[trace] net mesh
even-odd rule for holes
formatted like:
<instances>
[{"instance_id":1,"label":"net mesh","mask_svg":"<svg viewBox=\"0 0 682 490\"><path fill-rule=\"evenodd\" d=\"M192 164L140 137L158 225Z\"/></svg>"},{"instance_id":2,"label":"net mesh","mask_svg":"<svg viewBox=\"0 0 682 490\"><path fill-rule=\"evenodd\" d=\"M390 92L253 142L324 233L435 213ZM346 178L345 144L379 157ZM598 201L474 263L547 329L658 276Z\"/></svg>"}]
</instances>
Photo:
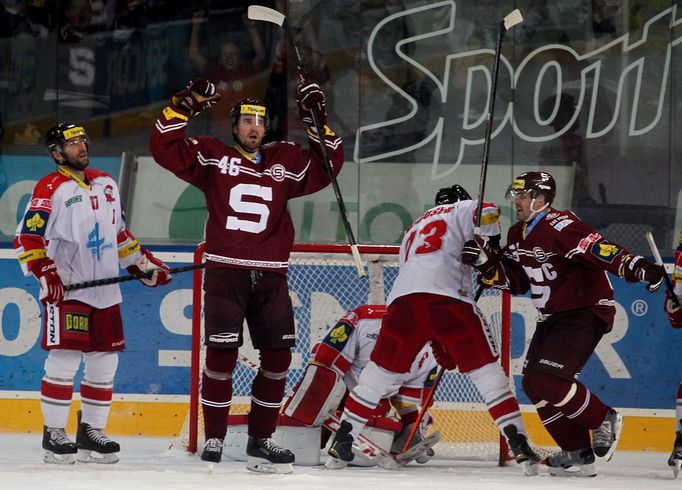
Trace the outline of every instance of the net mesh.
<instances>
[{"instance_id":1,"label":"net mesh","mask_svg":"<svg viewBox=\"0 0 682 490\"><path fill-rule=\"evenodd\" d=\"M335 253L312 250L292 253L288 275L288 282L294 310L297 333L297 342L287 380L287 396L302 377L312 348L344 314L362 304L383 304L398 274L398 247L384 247L379 254L362 252L368 278L359 278L350 253ZM441 441L434 447L436 457L450 459L498 460L500 456L500 435L486 408L482 398L468 376L451 370L444 375L436 392L434 405L429 411L435 420L434 427L441 431ZM233 401L230 414L246 414L249 409L251 385L258 368L258 352L252 348L247 328L244 328L244 346L240 349L238 366L233 374ZM188 415L181 433L174 445L193 451L203 446L203 423L197 392L191 395L198 407L198 413ZM499 292L486 290L477 304L488 321L500 346L502 330L502 297ZM199 350L200 366L203 366L203 339L193 338L193 350ZM195 325L195 332L203 331L200 325ZM202 308L195 298L195 308ZM196 423L191 425L191 418L196 416ZM200 376L197 368L192 376Z\"/></svg>"}]
</instances>

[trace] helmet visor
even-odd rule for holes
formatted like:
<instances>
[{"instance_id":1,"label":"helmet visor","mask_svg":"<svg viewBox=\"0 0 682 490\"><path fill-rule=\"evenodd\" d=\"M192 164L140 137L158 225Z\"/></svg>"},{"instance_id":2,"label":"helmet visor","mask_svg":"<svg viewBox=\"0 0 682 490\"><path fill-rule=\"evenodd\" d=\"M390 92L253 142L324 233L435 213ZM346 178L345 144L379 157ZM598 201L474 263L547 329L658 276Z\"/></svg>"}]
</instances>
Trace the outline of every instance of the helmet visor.
<instances>
[{"instance_id":1,"label":"helmet visor","mask_svg":"<svg viewBox=\"0 0 682 490\"><path fill-rule=\"evenodd\" d=\"M511 200L517 199L521 199L527 196L529 192L529 190L525 188L525 180L521 179L514 179L507 189L505 194L505 198Z\"/></svg>"}]
</instances>

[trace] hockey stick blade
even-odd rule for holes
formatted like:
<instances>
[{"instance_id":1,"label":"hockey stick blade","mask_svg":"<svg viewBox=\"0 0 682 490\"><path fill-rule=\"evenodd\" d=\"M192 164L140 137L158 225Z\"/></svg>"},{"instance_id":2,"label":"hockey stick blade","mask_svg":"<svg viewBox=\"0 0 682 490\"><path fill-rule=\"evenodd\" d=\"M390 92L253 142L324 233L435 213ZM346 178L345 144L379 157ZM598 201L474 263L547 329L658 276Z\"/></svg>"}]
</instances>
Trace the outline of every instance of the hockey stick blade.
<instances>
[{"instance_id":1,"label":"hockey stick blade","mask_svg":"<svg viewBox=\"0 0 682 490\"><path fill-rule=\"evenodd\" d=\"M401 465L406 465L427 449L432 447L439 442L441 436L440 431L436 431L404 452L396 455L395 460Z\"/></svg>"},{"instance_id":2,"label":"hockey stick blade","mask_svg":"<svg viewBox=\"0 0 682 490\"><path fill-rule=\"evenodd\" d=\"M503 21L505 30L509 30L516 25L523 22L523 18L521 13L519 9L515 9L506 16Z\"/></svg>"},{"instance_id":3,"label":"hockey stick blade","mask_svg":"<svg viewBox=\"0 0 682 490\"><path fill-rule=\"evenodd\" d=\"M252 5L248 7L247 14L249 19L252 20L262 21L274 23L282 27L286 18L286 16L278 11L264 6L256 5Z\"/></svg>"}]
</instances>

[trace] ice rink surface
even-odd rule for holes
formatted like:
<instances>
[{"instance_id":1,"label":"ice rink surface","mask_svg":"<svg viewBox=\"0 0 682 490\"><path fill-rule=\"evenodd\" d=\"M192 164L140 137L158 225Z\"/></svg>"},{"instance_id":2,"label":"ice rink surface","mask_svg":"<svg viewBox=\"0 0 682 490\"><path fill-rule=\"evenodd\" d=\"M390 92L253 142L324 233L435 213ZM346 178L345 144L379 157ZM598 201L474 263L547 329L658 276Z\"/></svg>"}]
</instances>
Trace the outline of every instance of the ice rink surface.
<instances>
[{"instance_id":1,"label":"ice rink surface","mask_svg":"<svg viewBox=\"0 0 682 490\"><path fill-rule=\"evenodd\" d=\"M169 450L169 438L125 437L114 438L122 445L119 463L112 465L85 464L65 465L49 465L42 462L41 440L39 435L0 434L0 489L104 489L198 489L291 490L298 489L353 490L520 489L538 488L563 489L634 489L649 490L682 489L682 475L676 481L667 465L668 454L653 452L616 452L611 462L605 463L598 459L596 465L598 475L593 478L562 478L546 476L542 468L538 477L525 477L516 463L501 468L490 462L452 461L433 461L425 465L411 464L396 472L375 468L350 468L334 471L320 467L295 467L295 473L290 475L273 475L254 473L246 470L244 462L226 461L212 466L177 449Z\"/></svg>"}]
</instances>

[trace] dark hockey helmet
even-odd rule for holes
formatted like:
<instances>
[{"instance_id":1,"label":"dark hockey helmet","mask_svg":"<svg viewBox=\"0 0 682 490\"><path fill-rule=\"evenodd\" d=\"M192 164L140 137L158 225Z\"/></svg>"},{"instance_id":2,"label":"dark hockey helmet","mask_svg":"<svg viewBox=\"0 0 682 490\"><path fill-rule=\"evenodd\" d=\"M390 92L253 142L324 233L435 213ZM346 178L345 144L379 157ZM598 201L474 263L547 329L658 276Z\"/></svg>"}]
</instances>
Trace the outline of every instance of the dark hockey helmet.
<instances>
[{"instance_id":1,"label":"dark hockey helmet","mask_svg":"<svg viewBox=\"0 0 682 490\"><path fill-rule=\"evenodd\" d=\"M267 108L261 100L254 98L243 98L233 108L231 112L231 121L233 129L237 126L239 119L242 114L250 114L262 118L263 124L267 131L268 128L267 119L268 113Z\"/></svg>"},{"instance_id":2,"label":"dark hockey helmet","mask_svg":"<svg viewBox=\"0 0 682 490\"><path fill-rule=\"evenodd\" d=\"M70 139L83 136L86 140L87 145L87 135L83 127L72 123L62 123L55 126L48 131L45 136L45 145L48 151L48 152L57 151L63 151L63 147L65 142Z\"/></svg>"},{"instance_id":3,"label":"dark hockey helmet","mask_svg":"<svg viewBox=\"0 0 682 490\"><path fill-rule=\"evenodd\" d=\"M435 205L452 204L459 201L466 200L471 200L471 198L467 191L464 188L457 184L448 187L439 189L435 197Z\"/></svg>"},{"instance_id":4,"label":"dark hockey helmet","mask_svg":"<svg viewBox=\"0 0 682 490\"><path fill-rule=\"evenodd\" d=\"M551 204L554 200L556 193L556 184L554 178L548 173L540 171L530 171L521 174L513 180L507 190L506 195L508 199L514 199L526 193L530 193L531 198L535 199L539 195L544 195L547 204Z\"/></svg>"}]
</instances>

